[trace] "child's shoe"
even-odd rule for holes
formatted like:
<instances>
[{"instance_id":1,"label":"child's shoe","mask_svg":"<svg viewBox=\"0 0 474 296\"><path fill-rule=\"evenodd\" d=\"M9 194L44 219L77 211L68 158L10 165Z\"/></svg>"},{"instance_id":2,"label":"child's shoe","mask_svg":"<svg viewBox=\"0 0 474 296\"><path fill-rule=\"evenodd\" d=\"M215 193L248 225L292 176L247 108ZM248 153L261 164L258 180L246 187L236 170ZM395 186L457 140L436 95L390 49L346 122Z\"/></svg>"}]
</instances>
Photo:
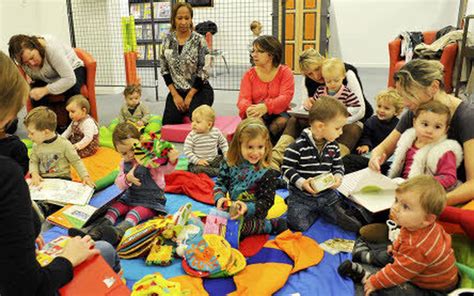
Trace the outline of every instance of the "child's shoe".
<instances>
[{"instance_id":1,"label":"child's shoe","mask_svg":"<svg viewBox=\"0 0 474 296\"><path fill-rule=\"evenodd\" d=\"M80 229L76 228L72 228L68 229L68 235L72 237L77 236L84 237L85 235L89 235L93 240L97 241L102 239L102 228L105 226L111 226L113 225L111 221L104 217L100 217L102 218L97 219L91 226L89 230L87 230L84 228Z\"/></svg>"},{"instance_id":2,"label":"child's shoe","mask_svg":"<svg viewBox=\"0 0 474 296\"><path fill-rule=\"evenodd\" d=\"M352 253L352 260L355 262L359 262L367 264L370 264L370 250L366 242L363 238L358 238L355 242Z\"/></svg>"},{"instance_id":3,"label":"child's shoe","mask_svg":"<svg viewBox=\"0 0 474 296\"><path fill-rule=\"evenodd\" d=\"M117 246L120 242L126 230L134 226L132 223L126 220L121 221L116 227L109 225L105 225L101 227L100 226L99 232L100 231L102 235L102 239L108 242L113 246Z\"/></svg>"},{"instance_id":4,"label":"child's shoe","mask_svg":"<svg viewBox=\"0 0 474 296\"><path fill-rule=\"evenodd\" d=\"M275 235L277 235L287 230L288 229L287 220L284 218L273 218L275 219L270 219L270 221L272 225L272 229L270 234Z\"/></svg>"},{"instance_id":5,"label":"child's shoe","mask_svg":"<svg viewBox=\"0 0 474 296\"><path fill-rule=\"evenodd\" d=\"M334 212L333 213L328 215L336 220L331 222L336 224L345 230L356 232L362 227L362 225L359 220L353 217L348 215L340 203L330 209Z\"/></svg>"},{"instance_id":6,"label":"child's shoe","mask_svg":"<svg viewBox=\"0 0 474 296\"><path fill-rule=\"evenodd\" d=\"M366 275L366 272L360 264L352 262L349 260L345 260L338 268L338 272L341 276L350 278L356 283L362 283L362 281Z\"/></svg>"}]
</instances>

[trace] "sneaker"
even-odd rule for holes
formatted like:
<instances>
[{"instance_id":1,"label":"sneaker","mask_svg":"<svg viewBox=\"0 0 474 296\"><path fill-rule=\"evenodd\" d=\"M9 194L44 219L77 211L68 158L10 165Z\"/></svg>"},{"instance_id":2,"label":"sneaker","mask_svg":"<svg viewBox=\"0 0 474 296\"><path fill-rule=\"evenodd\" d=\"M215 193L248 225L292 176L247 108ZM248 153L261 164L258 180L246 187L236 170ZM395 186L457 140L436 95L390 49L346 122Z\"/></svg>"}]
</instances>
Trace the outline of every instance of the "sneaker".
<instances>
[{"instance_id":1,"label":"sneaker","mask_svg":"<svg viewBox=\"0 0 474 296\"><path fill-rule=\"evenodd\" d=\"M334 217L335 221L333 222L345 230L346 230L354 232L360 231L359 230L362 226L358 219L348 215L344 209L339 205L336 205L336 206L332 208L333 214L332 212L331 217Z\"/></svg>"},{"instance_id":2,"label":"sneaker","mask_svg":"<svg viewBox=\"0 0 474 296\"><path fill-rule=\"evenodd\" d=\"M350 260L344 260L338 268L338 272L341 276L350 278L356 283L361 283L366 274L366 272L360 264L351 262Z\"/></svg>"},{"instance_id":3,"label":"sneaker","mask_svg":"<svg viewBox=\"0 0 474 296\"><path fill-rule=\"evenodd\" d=\"M366 260L367 254L369 253L370 249L366 241L361 237L360 238L356 240L353 248L352 255L352 260L355 262L359 262L363 263L370 264L370 262L364 262L368 260Z\"/></svg>"}]
</instances>

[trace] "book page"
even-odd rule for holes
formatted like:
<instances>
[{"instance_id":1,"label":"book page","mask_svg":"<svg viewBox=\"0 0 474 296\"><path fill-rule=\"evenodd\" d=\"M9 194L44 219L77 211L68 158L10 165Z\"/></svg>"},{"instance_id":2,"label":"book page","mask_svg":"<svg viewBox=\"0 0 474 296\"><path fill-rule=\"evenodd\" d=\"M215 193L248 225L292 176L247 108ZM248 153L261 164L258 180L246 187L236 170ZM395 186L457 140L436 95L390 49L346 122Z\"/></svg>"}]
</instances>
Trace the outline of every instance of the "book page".
<instances>
[{"instance_id":1,"label":"book page","mask_svg":"<svg viewBox=\"0 0 474 296\"><path fill-rule=\"evenodd\" d=\"M359 181L357 185L352 192L375 192L385 190L395 190L398 186L396 182L382 174L374 171L368 168L363 170L364 171L364 175Z\"/></svg>"},{"instance_id":2,"label":"book page","mask_svg":"<svg viewBox=\"0 0 474 296\"><path fill-rule=\"evenodd\" d=\"M66 204L87 205L94 192L94 189L86 185L71 181L60 179L44 179L39 186L29 186L31 196L32 200L40 200L56 204L64 205Z\"/></svg>"}]
</instances>

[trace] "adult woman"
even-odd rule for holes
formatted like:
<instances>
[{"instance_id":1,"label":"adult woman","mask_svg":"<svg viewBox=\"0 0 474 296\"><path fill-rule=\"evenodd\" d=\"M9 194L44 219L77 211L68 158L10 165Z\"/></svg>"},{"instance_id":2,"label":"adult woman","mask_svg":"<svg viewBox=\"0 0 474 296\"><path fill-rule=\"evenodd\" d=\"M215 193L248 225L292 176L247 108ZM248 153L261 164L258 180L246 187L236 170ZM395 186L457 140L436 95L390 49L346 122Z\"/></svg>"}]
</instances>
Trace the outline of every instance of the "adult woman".
<instances>
[{"instance_id":1,"label":"adult woman","mask_svg":"<svg viewBox=\"0 0 474 296\"><path fill-rule=\"evenodd\" d=\"M22 67L31 82L31 89L29 93L33 107L40 106L47 106L54 110L58 117L58 130L67 128L70 120L65 109L65 102L71 97L80 93L81 86L85 84L86 76L84 65L70 46L63 44L53 37L46 35L42 37L22 35L15 35L10 38L9 43L9 53L11 58ZM64 94L66 100L59 102L50 102L48 96L50 94L55 95L60 94Z\"/></svg>"},{"instance_id":2,"label":"adult woman","mask_svg":"<svg viewBox=\"0 0 474 296\"><path fill-rule=\"evenodd\" d=\"M385 140L372 151L371 157L369 163L370 168L380 171L380 167L390 155L394 152L397 142L404 131L413 126L413 113L420 104L433 100L439 101L449 107L452 115L448 134L448 138L456 140L463 146L464 158L464 164L460 164L462 169L458 173L458 179L466 182L447 194L448 200L448 205L452 205L464 203L474 198L474 130L470 127L474 121L474 106L455 97L444 92L443 77L443 65L437 61L419 60L413 60L402 67L398 72L394 74L396 89L404 99L404 105L410 110L403 114L395 130L393 130Z\"/></svg>"},{"instance_id":3,"label":"adult woman","mask_svg":"<svg viewBox=\"0 0 474 296\"><path fill-rule=\"evenodd\" d=\"M240 91L237 105L240 117L244 118L249 117L262 118L269 130L273 143L276 143L286 125L289 116L287 112L294 93L294 78L291 69L285 65L281 65L282 57L282 45L275 37L266 35L257 38L253 43L252 59L256 65L246 72L241 81Z\"/></svg>"},{"instance_id":4,"label":"adult woman","mask_svg":"<svg viewBox=\"0 0 474 296\"><path fill-rule=\"evenodd\" d=\"M325 85L321 72L321 68L325 58L320 55L315 49L308 49L303 52L299 59L300 68L304 76L302 88L307 91L303 91L302 104L309 108L312 104L312 98L318 87ZM272 167L279 170L281 164L283 159L283 154L286 148L300 135L302 130L309 126L306 119L299 119L292 116L288 121L283 134L273 149L272 154ZM346 73L346 77L343 82L357 97L365 99L360 101L363 105L365 115L364 118L370 117L374 111L365 98L360 80L356 68L349 64L345 63ZM347 154L349 150L353 149L359 139L361 132L361 127L355 123L344 126L343 133L338 139L339 143L347 147L343 152Z\"/></svg>"},{"instance_id":5,"label":"adult woman","mask_svg":"<svg viewBox=\"0 0 474 296\"><path fill-rule=\"evenodd\" d=\"M182 123L184 116L191 117L193 110L202 104L206 104L212 106L214 99L214 92L208 81L208 74L204 68L205 61L205 57L208 53L208 49L204 38L193 30L193 26L192 22L193 12L191 5L187 3L181 2L176 4L173 8L171 16L171 32L163 42L160 58L161 73L170 92L167 97L166 104L163 116L163 124L173 124Z\"/></svg>"},{"instance_id":6,"label":"adult woman","mask_svg":"<svg viewBox=\"0 0 474 296\"><path fill-rule=\"evenodd\" d=\"M93 247L94 243L89 236L82 238L76 237L71 239L60 256L56 258L47 266L42 268L36 260L35 251L35 240L38 236L41 226L38 215L33 211L28 187L23 177L23 173L19 165L10 158L0 156L0 205L0 294L4 296L13 295L54 295L57 290L73 278L73 268L92 256L99 253L98 249ZM12 120L23 106L23 100L27 96L29 89L26 82L10 59L0 50L0 128L5 128L6 124Z\"/></svg>"}]
</instances>

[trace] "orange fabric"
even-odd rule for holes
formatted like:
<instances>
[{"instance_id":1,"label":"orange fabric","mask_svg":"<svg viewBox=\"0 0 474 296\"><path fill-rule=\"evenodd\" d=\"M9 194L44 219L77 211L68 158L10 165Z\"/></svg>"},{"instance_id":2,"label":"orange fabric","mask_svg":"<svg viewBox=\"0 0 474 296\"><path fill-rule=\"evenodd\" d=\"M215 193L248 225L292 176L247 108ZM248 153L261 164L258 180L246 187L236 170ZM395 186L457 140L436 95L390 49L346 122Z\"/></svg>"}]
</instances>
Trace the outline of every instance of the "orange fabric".
<instances>
[{"instance_id":1,"label":"orange fabric","mask_svg":"<svg viewBox=\"0 0 474 296\"><path fill-rule=\"evenodd\" d=\"M99 147L98 151L94 155L82 159L92 180L95 182L100 179L108 175L112 171L118 168L119 164L121 160L121 155L113 149L105 147ZM81 179L73 167L71 167L71 173L73 181L79 181L79 183Z\"/></svg>"},{"instance_id":2,"label":"orange fabric","mask_svg":"<svg viewBox=\"0 0 474 296\"><path fill-rule=\"evenodd\" d=\"M192 277L188 275L181 275L183 276L172 277L174 278L169 278L168 280L173 282L180 283L182 292L192 292L188 294L190 295L196 295L205 296L209 295L206 290L205 290L202 282L202 278L194 277Z\"/></svg>"}]
</instances>

